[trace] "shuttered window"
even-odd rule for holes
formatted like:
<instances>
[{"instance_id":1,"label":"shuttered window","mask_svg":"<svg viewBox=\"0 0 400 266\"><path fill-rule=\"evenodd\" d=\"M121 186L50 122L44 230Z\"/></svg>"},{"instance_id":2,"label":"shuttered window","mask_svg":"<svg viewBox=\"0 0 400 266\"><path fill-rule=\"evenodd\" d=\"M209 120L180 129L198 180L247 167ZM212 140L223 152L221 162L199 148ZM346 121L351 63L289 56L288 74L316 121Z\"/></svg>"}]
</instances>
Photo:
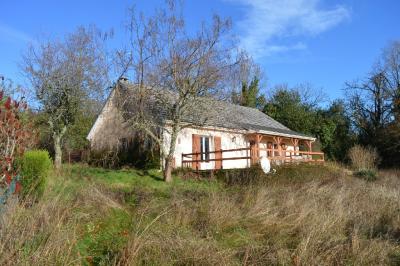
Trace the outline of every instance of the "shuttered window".
<instances>
[{"instance_id":1,"label":"shuttered window","mask_svg":"<svg viewBox=\"0 0 400 266\"><path fill-rule=\"evenodd\" d=\"M206 136L202 136L200 137L201 151L201 160L204 161L208 161L210 158L210 138Z\"/></svg>"}]
</instances>

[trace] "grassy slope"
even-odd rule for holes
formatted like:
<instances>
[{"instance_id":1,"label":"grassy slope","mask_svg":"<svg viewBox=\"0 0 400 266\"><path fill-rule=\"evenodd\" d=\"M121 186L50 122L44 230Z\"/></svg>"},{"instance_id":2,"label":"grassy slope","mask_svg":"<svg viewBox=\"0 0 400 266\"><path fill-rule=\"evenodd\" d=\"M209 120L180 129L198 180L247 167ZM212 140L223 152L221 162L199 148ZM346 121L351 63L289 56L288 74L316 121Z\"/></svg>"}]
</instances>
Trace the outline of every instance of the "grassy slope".
<instances>
[{"instance_id":1,"label":"grassy slope","mask_svg":"<svg viewBox=\"0 0 400 266\"><path fill-rule=\"evenodd\" d=\"M216 181L184 181L178 178L171 184L164 183L157 171L120 170L116 171L74 165L66 167L61 173L54 173L49 183L45 198L31 207L26 207L16 204L9 209L0 231L0 264L71 264L102 265L115 264L124 265L147 264L191 265L242 264L316 264L394 264L400 262L400 213L399 172L382 172L377 182L369 182L349 176L337 166L306 166L281 168L276 175L250 186L226 186Z\"/></svg>"}]
</instances>

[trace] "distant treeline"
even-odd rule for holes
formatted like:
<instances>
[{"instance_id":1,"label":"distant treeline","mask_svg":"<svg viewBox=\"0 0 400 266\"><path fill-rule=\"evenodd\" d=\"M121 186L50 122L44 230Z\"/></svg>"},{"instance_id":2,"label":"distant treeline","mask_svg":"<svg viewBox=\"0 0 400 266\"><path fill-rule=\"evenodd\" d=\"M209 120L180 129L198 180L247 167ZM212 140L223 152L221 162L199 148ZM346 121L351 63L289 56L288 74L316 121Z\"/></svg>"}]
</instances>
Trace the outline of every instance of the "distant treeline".
<instances>
[{"instance_id":1,"label":"distant treeline","mask_svg":"<svg viewBox=\"0 0 400 266\"><path fill-rule=\"evenodd\" d=\"M293 130L312 135L317 137L321 148L330 159L344 162L348 160L348 151L355 143L376 148L380 156L380 165L386 167L398 166L400 162L400 41L392 43L386 47L370 72L364 78L346 83L345 95L344 99L336 99L326 106L322 107L320 103L323 99L323 94L312 89L309 85L305 84L290 88L285 85L276 86L271 92L270 98L260 93L259 80L256 75L249 85L244 82L240 94L234 92L232 98L236 103L261 109L267 114Z\"/></svg>"}]
</instances>

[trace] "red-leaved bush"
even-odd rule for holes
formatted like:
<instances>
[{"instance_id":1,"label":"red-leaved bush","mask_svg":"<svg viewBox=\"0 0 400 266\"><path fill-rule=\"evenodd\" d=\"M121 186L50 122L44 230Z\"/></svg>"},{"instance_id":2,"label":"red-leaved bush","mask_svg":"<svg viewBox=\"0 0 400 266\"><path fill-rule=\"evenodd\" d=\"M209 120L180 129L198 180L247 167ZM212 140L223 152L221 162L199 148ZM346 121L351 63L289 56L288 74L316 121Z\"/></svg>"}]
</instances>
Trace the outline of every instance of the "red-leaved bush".
<instances>
[{"instance_id":1,"label":"red-leaved bush","mask_svg":"<svg viewBox=\"0 0 400 266\"><path fill-rule=\"evenodd\" d=\"M22 118L27 109L27 103L22 99L18 101L13 100L9 97L5 98L3 91L0 91L0 189L6 191L12 182L12 179L18 175L18 170L14 162L17 157L23 154L24 150L32 143L32 129L29 123L23 123ZM15 188L16 193L21 188L18 182Z\"/></svg>"}]
</instances>

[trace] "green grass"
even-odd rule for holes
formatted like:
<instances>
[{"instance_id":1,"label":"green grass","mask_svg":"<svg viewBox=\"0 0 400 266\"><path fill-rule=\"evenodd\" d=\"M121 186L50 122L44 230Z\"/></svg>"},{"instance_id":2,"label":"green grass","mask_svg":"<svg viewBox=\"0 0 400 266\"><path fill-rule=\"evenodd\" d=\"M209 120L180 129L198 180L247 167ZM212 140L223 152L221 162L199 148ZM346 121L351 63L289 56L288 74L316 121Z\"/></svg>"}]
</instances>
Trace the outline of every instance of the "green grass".
<instances>
[{"instance_id":1,"label":"green grass","mask_svg":"<svg viewBox=\"0 0 400 266\"><path fill-rule=\"evenodd\" d=\"M131 216L127 212L119 210L112 210L109 215L87 223L83 226L81 226L81 238L77 244L77 248L80 254L85 257L88 263L97 264L107 264L111 263L115 256L118 255L119 250L126 244L128 232L133 229Z\"/></svg>"},{"instance_id":2,"label":"green grass","mask_svg":"<svg viewBox=\"0 0 400 266\"><path fill-rule=\"evenodd\" d=\"M62 195L65 201L73 200L83 188L90 186L97 188L120 203L121 208L112 208L100 216L96 214L96 206L80 206L75 209L76 216L90 214L91 219L83 222L78 226L79 238L76 247L78 254L84 258L82 263L86 265L110 265L126 243L131 232L141 230L159 215L159 208L148 212L145 217L141 217L136 211L137 207L150 202L154 206L165 208L172 195L178 193L183 197L193 198L198 197L221 190L223 186L216 181L183 180L175 176L173 183L167 183L162 180L162 172L155 170L145 170L129 169L113 170L91 167L78 164L65 165L61 175L54 174L52 186L54 192L47 197L54 197L55 194ZM185 231L184 227L179 229L180 233Z\"/></svg>"},{"instance_id":3,"label":"green grass","mask_svg":"<svg viewBox=\"0 0 400 266\"><path fill-rule=\"evenodd\" d=\"M294 264L379 265L397 262L400 252L400 218L398 214L400 197L396 188L400 185L399 172L381 172L377 180L371 183L357 177L337 165L288 165L277 167L277 174L257 177L257 182L233 183L229 185L215 180L184 180L175 175L173 183L163 183L161 171L153 170L148 171L132 169L110 170L75 164L65 165L62 170L51 175L43 198L33 206L16 205L0 234L0 264L28 265L34 263L38 265L190 265L289 265ZM240 173L234 171L230 173L234 179L240 177ZM246 172L243 177L250 178L255 175Z\"/></svg>"},{"instance_id":4,"label":"green grass","mask_svg":"<svg viewBox=\"0 0 400 266\"><path fill-rule=\"evenodd\" d=\"M113 170L91 167L75 164L76 165L66 166L67 171L69 176L75 180L77 179L84 182L91 182L106 185L117 190L129 191L133 187L138 187L147 188L158 191L165 191L174 188L192 190L217 190L221 185L215 181L206 181L184 180L175 177L173 183L164 183L162 176L162 172L158 170L143 170L129 169Z\"/></svg>"}]
</instances>

